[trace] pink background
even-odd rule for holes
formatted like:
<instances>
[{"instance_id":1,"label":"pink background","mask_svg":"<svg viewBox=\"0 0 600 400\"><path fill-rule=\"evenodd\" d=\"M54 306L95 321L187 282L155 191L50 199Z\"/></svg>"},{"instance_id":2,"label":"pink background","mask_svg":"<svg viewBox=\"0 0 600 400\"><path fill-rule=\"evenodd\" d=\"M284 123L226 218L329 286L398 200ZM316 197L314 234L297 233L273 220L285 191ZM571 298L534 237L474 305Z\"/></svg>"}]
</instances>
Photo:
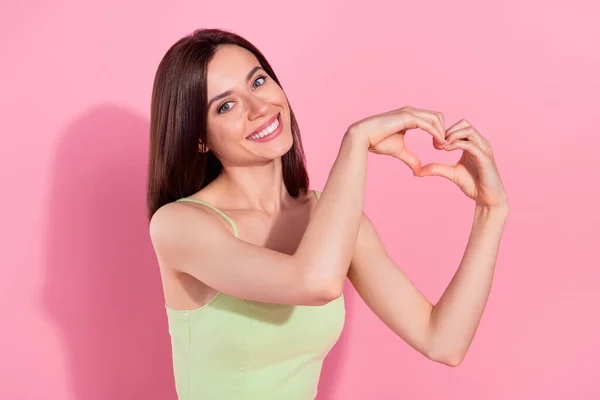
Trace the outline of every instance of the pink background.
<instances>
[{"instance_id":1,"label":"pink background","mask_svg":"<svg viewBox=\"0 0 600 400\"><path fill-rule=\"evenodd\" d=\"M418 2L379 1L258 2L72 1L3 1L0 25L2 62L0 66L2 141L0 148L1 207L0 346L0 398L62 400L175 399L167 329L158 271L147 233L144 204L151 85L158 62L172 42L199 27L234 29L257 45L271 61L296 112L303 134L313 188L322 188L337 151L341 134L350 123L365 116L409 104L445 112L447 126L465 117L492 142L511 205L490 301L468 356L458 369L436 364L416 353L377 320L350 287L346 289L348 316L344 335L326 361L318 399L600 399L598 372L600 328L598 320L600 170L594 160L600 147L599 96L598 6L593 2L506 1L494 4L473 0ZM392 255L431 301L438 299L456 269L465 246L473 211L472 202L442 177L417 179L397 160L371 155L366 207ZM427 134L414 130L407 141L424 161L454 162L460 154L434 151Z\"/></svg>"}]
</instances>

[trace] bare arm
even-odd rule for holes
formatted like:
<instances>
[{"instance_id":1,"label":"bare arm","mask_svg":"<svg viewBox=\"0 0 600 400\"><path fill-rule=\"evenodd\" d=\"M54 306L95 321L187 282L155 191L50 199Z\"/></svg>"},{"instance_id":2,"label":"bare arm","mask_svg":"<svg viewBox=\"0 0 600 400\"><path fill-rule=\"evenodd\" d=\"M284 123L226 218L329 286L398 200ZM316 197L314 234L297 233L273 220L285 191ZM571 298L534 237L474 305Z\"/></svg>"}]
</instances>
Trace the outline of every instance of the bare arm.
<instances>
[{"instance_id":1,"label":"bare arm","mask_svg":"<svg viewBox=\"0 0 600 400\"><path fill-rule=\"evenodd\" d=\"M369 218L364 214L353 258L348 274L350 280L357 292L378 318L409 345L423 355L430 357L429 346L429 323L433 305L418 289L404 272L395 262L388 253L378 233Z\"/></svg>"},{"instance_id":2,"label":"bare arm","mask_svg":"<svg viewBox=\"0 0 600 400\"><path fill-rule=\"evenodd\" d=\"M173 203L164 206L155 213L150 224L150 236L160 264L188 273L209 286L228 294L245 299L288 304L318 305L326 303L341 295L345 279L353 254L362 212L367 163L367 152L371 147L402 130L419 127L440 136L443 134L422 118L409 113L400 112L385 114L367 119L352 126L345 135L321 197L295 254L288 255L250 244L234 237L208 213Z\"/></svg>"},{"instance_id":3,"label":"bare arm","mask_svg":"<svg viewBox=\"0 0 600 400\"><path fill-rule=\"evenodd\" d=\"M367 143L348 133L343 139L338 156L331 170L329 178L295 255L289 255L254 245L234 237L210 212L172 203L160 208L151 220L150 233L159 262L188 273L217 290L242 298L270 302L313 305L322 304L340 296L345 275L351 259L363 204L367 157Z\"/></svg>"},{"instance_id":4,"label":"bare arm","mask_svg":"<svg viewBox=\"0 0 600 400\"><path fill-rule=\"evenodd\" d=\"M447 288L431 312L429 350L432 356L450 365L456 366L461 363L469 348L481 319L489 296L502 234L508 214L508 209L488 208L477 206L474 217L472 228L462 260L455 274Z\"/></svg>"},{"instance_id":5,"label":"bare arm","mask_svg":"<svg viewBox=\"0 0 600 400\"><path fill-rule=\"evenodd\" d=\"M451 166L439 164L430 164L423 167L418 176L437 175L451 180L476 203L472 228L462 260L452 280L435 306L424 297L387 253L376 231L366 216L363 218L349 275L351 281L363 299L380 319L411 346L431 359L452 366L459 365L467 353L481 319L489 295L502 234L508 215L507 197L498 173L489 141L482 136L466 121L462 120L448 129L447 138L450 144L444 150L462 149L464 153L459 162Z\"/></svg>"},{"instance_id":6,"label":"bare arm","mask_svg":"<svg viewBox=\"0 0 600 400\"><path fill-rule=\"evenodd\" d=\"M483 313L489 295L502 232L507 215L506 209L485 209L477 206L469 240L462 260L455 275L438 302L434 306L418 289L404 272L388 254L376 230L366 215L363 217L354 255L348 276L356 290L373 312L394 332L413 348L430 359L451 366L460 365L472 341Z\"/></svg>"}]
</instances>

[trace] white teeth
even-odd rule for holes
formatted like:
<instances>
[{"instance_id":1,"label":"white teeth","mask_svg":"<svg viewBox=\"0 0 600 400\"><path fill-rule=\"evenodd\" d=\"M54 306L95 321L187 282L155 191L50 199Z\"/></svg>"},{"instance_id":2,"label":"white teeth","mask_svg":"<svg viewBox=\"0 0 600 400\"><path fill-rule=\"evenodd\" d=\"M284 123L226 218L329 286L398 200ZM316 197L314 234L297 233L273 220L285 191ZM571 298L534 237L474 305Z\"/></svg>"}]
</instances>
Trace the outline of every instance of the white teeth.
<instances>
[{"instance_id":1,"label":"white teeth","mask_svg":"<svg viewBox=\"0 0 600 400\"><path fill-rule=\"evenodd\" d=\"M278 117L274 122L274 123L260 132L261 133L255 134L250 136L249 139L258 139L266 136L270 134L279 127L279 122Z\"/></svg>"}]
</instances>

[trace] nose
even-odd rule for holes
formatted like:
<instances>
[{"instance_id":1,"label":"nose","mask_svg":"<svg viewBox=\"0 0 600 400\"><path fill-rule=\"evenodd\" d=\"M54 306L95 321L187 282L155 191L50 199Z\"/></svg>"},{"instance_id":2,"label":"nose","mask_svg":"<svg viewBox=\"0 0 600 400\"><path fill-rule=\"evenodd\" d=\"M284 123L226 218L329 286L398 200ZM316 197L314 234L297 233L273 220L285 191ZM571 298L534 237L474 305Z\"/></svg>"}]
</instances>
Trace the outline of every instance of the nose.
<instances>
[{"instance_id":1,"label":"nose","mask_svg":"<svg viewBox=\"0 0 600 400\"><path fill-rule=\"evenodd\" d=\"M256 95L252 94L248 98L248 117L252 120L263 117L268 113L269 106L267 102L263 99Z\"/></svg>"}]
</instances>

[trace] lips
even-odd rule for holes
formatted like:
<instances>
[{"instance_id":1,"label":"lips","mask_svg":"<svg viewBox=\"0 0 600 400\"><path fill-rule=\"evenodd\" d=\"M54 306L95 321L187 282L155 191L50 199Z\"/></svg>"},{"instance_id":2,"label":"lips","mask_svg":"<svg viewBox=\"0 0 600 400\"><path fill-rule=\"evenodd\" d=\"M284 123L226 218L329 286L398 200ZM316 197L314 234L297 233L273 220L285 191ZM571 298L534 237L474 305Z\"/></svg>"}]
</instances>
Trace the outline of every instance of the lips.
<instances>
[{"instance_id":1,"label":"lips","mask_svg":"<svg viewBox=\"0 0 600 400\"><path fill-rule=\"evenodd\" d=\"M250 134L246 136L246 139L255 134L257 134L275 122L279 115L279 113L277 113L269 120L261 125L254 131Z\"/></svg>"}]
</instances>

